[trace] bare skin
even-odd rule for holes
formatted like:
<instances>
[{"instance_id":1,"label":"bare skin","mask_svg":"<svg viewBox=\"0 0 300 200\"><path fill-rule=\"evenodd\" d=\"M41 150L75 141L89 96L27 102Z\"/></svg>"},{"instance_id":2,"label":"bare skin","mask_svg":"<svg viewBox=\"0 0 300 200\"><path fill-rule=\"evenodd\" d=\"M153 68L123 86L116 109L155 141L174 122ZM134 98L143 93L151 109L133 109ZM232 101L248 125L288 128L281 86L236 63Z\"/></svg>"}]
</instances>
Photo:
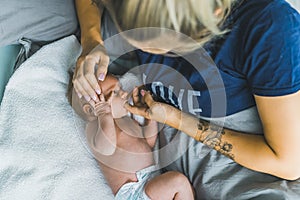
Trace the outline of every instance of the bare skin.
<instances>
[{"instance_id":1,"label":"bare skin","mask_svg":"<svg viewBox=\"0 0 300 200\"><path fill-rule=\"evenodd\" d=\"M103 40L100 33L101 25L101 19L103 8L99 8L93 4L91 0L75 0L76 5L77 15L79 20L81 33L81 38L82 52L76 63L76 69L73 77L73 81L74 87L79 98L84 97L88 101L99 102L98 96L101 92L101 89L98 84L98 80L103 81L106 75L109 61L109 57L105 49ZM99 66L95 72L95 65Z\"/></svg>"},{"instance_id":2,"label":"bare skin","mask_svg":"<svg viewBox=\"0 0 300 200\"><path fill-rule=\"evenodd\" d=\"M88 142L108 183L111 188L114 195L116 195L119 189L125 184L131 182L137 182L136 172L140 170L148 167L154 164L152 149L155 143L157 135L157 123L151 120L145 127L138 126L138 123L127 116L127 111L123 106L127 100L128 94L122 90L117 79L111 76L107 75L105 81L99 83L103 93L100 95L99 102L95 104L94 109L86 109L84 107L90 104L83 99L79 99L77 95L73 95L74 100L72 105L75 110L81 109L84 113L86 111L86 119L89 119L86 132ZM155 177L147 182L145 189L146 194L152 199L194 199L194 195L192 187L187 178L182 174L178 172L168 172Z\"/></svg>"},{"instance_id":3,"label":"bare skin","mask_svg":"<svg viewBox=\"0 0 300 200\"><path fill-rule=\"evenodd\" d=\"M300 112L300 91L294 93L281 96L260 96L253 94L263 126L264 132L264 136L254 135L248 135L241 132L226 129L216 134L209 126L203 125L205 122L187 114L183 113L165 105L150 102L149 109L152 113L146 112L143 107L141 111L136 107L133 108L128 105L128 110L134 113L151 117L157 117L158 122L166 122L171 126L180 130L209 146L228 156L238 163L250 169L261 172L266 173L285 179L294 180L300 178L300 156L300 147L298 143L300 139L300 128L299 124ZM78 94L86 96L88 94L93 99L97 84L93 79L96 80L95 75L91 73L82 73L81 76L74 77L74 85L77 86ZM164 45L165 38L150 41L152 48L149 48L149 43L129 41L132 45L147 52L162 54L170 49ZM83 22L95 22L94 24L100 24L99 17L84 15L84 11L78 18ZM87 40L94 41L99 39L100 32L96 33L87 31L84 35ZM176 115L169 114L163 118L164 114L158 115L153 111L156 107L165 109ZM79 65L78 69L82 71L90 72L94 70L94 65ZM167 44L178 47L182 45L173 39L168 36ZM222 10L216 10L214 15L218 16ZM161 49L152 49L157 45ZM182 120L180 127L178 124L179 120ZM186 43L181 46L186 48ZM98 7L101 13L102 8ZM156 112L161 113L161 109ZM80 2L85 0L76 0ZM91 30L99 30L98 28Z\"/></svg>"},{"instance_id":4,"label":"bare skin","mask_svg":"<svg viewBox=\"0 0 300 200\"><path fill-rule=\"evenodd\" d=\"M146 118L161 122L184 132L195 139L207 145L232 159L236 162L248 168L253 170L271 174L289 180L294 180L299 178L299 165L300 161L299 157L300 149L296 142L299 141L299 134L300 129L296 122L300 113L298 103L300 99L300 92L293 94L280 97L265 97L255 96L257 104L264 127L265 135L255 135L245 134L213 125L194 116L183 112L169 105L154 101L150 93L143 91L142 94L146 106L139 107L137 103L134 107L127 104L124 105L130 112L144 116ZM287 122L293 124L288 127L283 124ZM133 94L135 97L137 94Z\"/></svg>"}]
</instances>

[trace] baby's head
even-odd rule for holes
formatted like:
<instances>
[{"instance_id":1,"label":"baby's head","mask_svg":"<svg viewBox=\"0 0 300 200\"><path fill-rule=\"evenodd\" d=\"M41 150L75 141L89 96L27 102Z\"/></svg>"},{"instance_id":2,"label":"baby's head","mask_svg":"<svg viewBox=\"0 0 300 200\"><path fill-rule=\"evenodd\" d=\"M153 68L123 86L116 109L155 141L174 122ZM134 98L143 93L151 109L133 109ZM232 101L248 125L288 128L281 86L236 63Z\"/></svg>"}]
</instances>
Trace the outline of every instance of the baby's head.
<instances>
[{"instance_id":1,"label":"baby's head","mask_svg":"<svg viewBox=\"0 0 300 200\"><path fill-rule=\"evenodd\" d=\"M124 103L128 100L128 94L131 93L135 86L140 86L142 83L139 78L135 75L131 73L127 73L122 76L118 77L108 73L104 81L99 81L98 83L106 100L110 99L112 114L114 118L120 118L128 114L127 110L123 107ZM71 80L70 82L68 94L69 101L76 113L86 121L92 121L97 119L94 113L94 108L83 98L79 98L75 91Z\"/></svg>"}]
</instances>

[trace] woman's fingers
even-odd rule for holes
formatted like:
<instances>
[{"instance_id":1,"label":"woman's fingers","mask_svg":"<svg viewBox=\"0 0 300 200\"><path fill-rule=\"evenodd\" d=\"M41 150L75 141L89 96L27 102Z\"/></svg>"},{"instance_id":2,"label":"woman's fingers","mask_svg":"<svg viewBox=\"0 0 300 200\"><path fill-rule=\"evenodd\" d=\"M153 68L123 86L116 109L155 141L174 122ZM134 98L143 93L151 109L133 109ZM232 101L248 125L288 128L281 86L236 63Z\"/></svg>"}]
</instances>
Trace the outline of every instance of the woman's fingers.
<instances>
[{"instance_id":1,"label":"woman's fingers","mask_svg":"<svg viewBox=\"0 0 300 200\"><path fill-rule=\"evenodd\" d=\"M96 105L95 102L91 100L90 102L89 100L89 103L92 107L94 110Z\"/></svg>"},{"instance_id":2,"label":"woman's fingers","mask_svg":"<svg viewBox=\"0 0 300 200\"><path fill-rule=\"evenodd\" d=\"M74 87L76 90L78 94L78 96L84 96L87 101L88 101L91 99L97 102L98 100L97 94L91 85L89 81L92 77L92 79L94 78L96 82L95 75L91 75L93 74L93 71L92 70L84 69L88 67L86 65L85 67L85 62L83 58L79 58L76 64L76 70L73 77L73 81ZM97 87L100 88L98 84L97 82ZM97 92L99 90L98 88Z\"/></svg>"},{"instance_id":3,"label":"woman's fingers","mask_svg":"<svg viewBox=\"0 0 300 200\"><path fill-rule=\"evenodd\" d=\"M90 57L86 57L86 59L84 61L83 69L84 75L86 79L89 83L92 88L94 93L96 92L99 96L101 93L101 89L96 78L95 73L95 67L98 61L97 62L96 58Z\"/></svg>"},{"instance_id":4,"label":"woman's fingers","mask_svg":"<svg viewBox=\"0 0 300 200\"><path fill-rule=\"evenodd\" d=\"M97 75L98 80L103 81L104 81L104 80L106 76L109 62L109 58L107 54L104 54L102 51L102 54L100 58L100 62L98 63L98 67L96 73L96 77Z\"/></svg>"},{"instance_id":5,"label":"woman's fingers","mask_svg":"<svg viewBox=\"0 0 300 200\"><path fill-rule=\"evenodd\" d=\"M73 81L74 87L76 90L79 96L84 96L85 100L89 102L91 99L97 102L98 100L98 98L96 94L92 88L91 90L91 87L89 83L83 75L77 75L77 76Z\"/></svg>"},{"instance_id":6,"label":"woman's fingers","mask_svg":"<svg viewBox=\"0 0 300 200\"><path fill-rule=\"evenodd\" d=\"M148 108L144 107L140 107L132 106L127 102L124 104L124 108L130 112L131 113L142 116L148 119L151 119L150 116Z\"/></svg>"},{"instance_id":7,"label":"woman's fingers","mask_svg":"<svg viewBox=\"0 0 300 200\"><path fill-rule=\"evenodd\" d=\"M145 96L146 92L144 89L141 89L137 87L136 87L133 89L132 96L133 103L135 106L142 107L145 105L145 99L144 94ZM149 102L151 100L150 98Z\"/></svg>"},{"instance_id":8,"label":"woman's fingers","mask_svg":"<svg viewBox=\"0 0 300 200\"><path fill-rule=\"evenodd\" d=\"M98 57L98 61L97 63L98 67L96 72L96 76L98 80L103 81L105 81L104 80L106 76L109 63L109 56L107 54L105 47L103 45L99 44L91 51L91 55L92 54L96 53L95 54L100 57Z\"/></svg>"},{"instance_id":9,"label":"woman's fingers","mask_svg":"<svg viewBox=\"0 0 300 200\"><path fill-rule=\"evenodd\" d=\"M155 101L154 101L152 96L149 91L141 90L141 95L142 95L145 102L149 107L151 107Z\"/></svg>"},{"instance_id":10,"label":"woman's fingers","mask_svg":"<svg viewBox=\"0 0 300 200\"><path fill-rule=\"evenodd\" d=\"M100 94L100 102L105 102L105 98L103 94Z\"/></svg>"},{"instance_id":11,"label":"woman's fingers","mask_svg":"<svg viewBox=\"0 0 300 200\"><path fill-rule=\"evenodd\" d=\"M92 100L95 102L99 101L98 95L102 92L97 80L104 80L106 75L109 62L109 58L103 45L98 45L87 55L82 55L78 60L76 64L76 70L74 74L73 80L74 86L79 96L84 96L87 101ZM95 71L95 66L99 65L96 72Z\"/></svg>"},{"instance_id":12,"label":"woman's fingers","mask_svg":"<svg viewBox=\"0 0 300 200\"><path fill-rule=\"evenodd\" d=\"M132 98L134 105L136 105L141 102L138 101L140 100L139 97L139 90L136 86L133 90L132 94Z\"/></svg>"},{"instance_id":13,"label":"woman's fingers","mask_svg":"<svg viewBox=\"0 0 300 200\"><path fill-rule=\"evenodd\" d=\"M78 79L74 79L73 82L74 88L79 98L80 98L84 97L85 99L85 100L89 102L91 99L84 89L83 90L82 84L80 84Z\"/></svg>"},{"instance_id":14,"label":"woman's fingers","mask_svg":"<svg viewBox=\"0 0 300 200\"><path fill-rule=\"evenodd\" d=\"M148 119L154 120L163 123L166 121L169 110L167 110L166 104L161 103L154 101L152 96L150 92L141 89L140 93L142 97L143 98L139 101L143 101L146 103L142 104L138 101L134 102L134 105L130 105L129 103L125 103L124 106L125 109L134 114L140 115ZM133 95L136 94L134 91Z\"/></svg>"},{"instance_id":15,"label":"woman's fingers","mask_svg":"<svg viewBox=\"0 0 300 200\"><path fill-rule=\"evenodd\" d=\"M153 105L154 101L150 93L144 90L142 90L140 91L142 98L141 100L139 97L139 92L138 88L135 88L132 93L133 103L135 105L131 106L127 101L124 105L124 108L128 110L130 112L134 114L140 115L148 119L151 119L151 106ZM141 103L141 102L141 101L146 103L147 104Z\"/></svg>"}]
</instances>

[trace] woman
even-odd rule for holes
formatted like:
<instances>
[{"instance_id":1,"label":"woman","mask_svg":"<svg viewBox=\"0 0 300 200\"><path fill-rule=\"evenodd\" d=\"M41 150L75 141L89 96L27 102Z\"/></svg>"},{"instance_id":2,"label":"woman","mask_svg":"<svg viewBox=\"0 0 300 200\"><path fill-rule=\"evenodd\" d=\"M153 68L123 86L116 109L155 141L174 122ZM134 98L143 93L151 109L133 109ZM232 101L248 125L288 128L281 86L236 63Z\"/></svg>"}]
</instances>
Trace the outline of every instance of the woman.
<instances>
[{"instance_id":1,"label":"woman","mask_svg":"<svg viewBox=\"0 0 300 200\"><path fill-rule=\"evenodd\" d=\"M141 1L135 0L118 2L119 1L97 1L99 7L106 7L121 31L143 27L161 27L175 30L191 37L208 52L216 64L223 82L226 94L226 109L225 114L219 113L212 115L212 104L209 100L209 89L205 85L206 81L200 80L201 76L194 73L183 59L171 58L161 55L173 50L172 46L155 49L165 41L176 43L175 51L180 50L186 53L188 47L190 51L195 51L196 47L191 46L167 35L152 38L151 42L152 48L148 48L143 41L128 37L128 42L144 51L138 51L141 64L152 63L160 63L171 67L182 74L189 82L194 90L192 91L198 101L202 106L198 113L194 113L180 106L178 99L166 98L166 92L152 85L148 88L155 94L177 107L154 101L149 93L144 93L144 99L148 106L141 107L125 105L129 111L167 124L182 131L190 136L229 157L244 167L257 171L273 175L288 180L294 180L300 178L300 148L298 144L300 137L300 129L298 125L300 117L300 33L300 18L299 13L291 8L284 0L262 0L178 1ZM92 71L84 78L83 74L74 77L74 84L79 95L93 95L92 90L96 91L93 80L93 68L87 67L77 67L77 71ZM161 68L153 73L149 68L143 71L147 81L159 80L165 87L172 86L171 92L176 89L170 80L165 81L170 74L162 72ZM246 122L257 123L256 128L246 128L229 124L227 119L234 119L233 124L242 116ZM225 126L231 129L207 123L207 119L225 117ZM187 93L187 101L181 100L182 105L189 104L189 98ZM264 134L244 134L244 132L263 133ZM262 121L260 129L257 121ZM200 113L202 119L195 117ZM186 112L181 112L178 108ZM184 113L189 112L194 115ZM211 77L214 75L206 74Z\"/></svg>"}]
</instances>

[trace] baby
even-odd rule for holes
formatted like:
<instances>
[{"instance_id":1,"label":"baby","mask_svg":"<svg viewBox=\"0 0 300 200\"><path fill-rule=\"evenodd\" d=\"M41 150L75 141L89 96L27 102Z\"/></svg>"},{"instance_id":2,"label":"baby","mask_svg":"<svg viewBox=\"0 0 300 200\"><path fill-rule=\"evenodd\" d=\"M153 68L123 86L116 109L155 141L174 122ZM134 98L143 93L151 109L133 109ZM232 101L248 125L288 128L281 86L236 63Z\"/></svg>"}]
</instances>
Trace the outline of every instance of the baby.
<instances>
[{"instance_id":1,"label":"baby","mask_svg":"<svg viewBox=\"0 0 300 200\"><path fill-rule=\"evenodd\" d=\"M133 86L141 85L138 80L133 74L128 73L120 78L108 74L103 82L99 82L102 92L99 98L101 100L92 106L83 98L79 98L73 89L71 98L73 108L81 117L87 121L86 136L90 147L94 155L97 159L99 165L116 199L124 200L139 199L183 199L190 200L194 199L193 189L188 179L182 174L178 172L172 171L160 174L159 169L155 164L152 150L155 144L158 131L157 123L153 121L138 122L131 117L123 106L128 100L128 91L137 90L139 89ZM141 122L144 126L140 126Z\"/></svg>"}]
</instances>

